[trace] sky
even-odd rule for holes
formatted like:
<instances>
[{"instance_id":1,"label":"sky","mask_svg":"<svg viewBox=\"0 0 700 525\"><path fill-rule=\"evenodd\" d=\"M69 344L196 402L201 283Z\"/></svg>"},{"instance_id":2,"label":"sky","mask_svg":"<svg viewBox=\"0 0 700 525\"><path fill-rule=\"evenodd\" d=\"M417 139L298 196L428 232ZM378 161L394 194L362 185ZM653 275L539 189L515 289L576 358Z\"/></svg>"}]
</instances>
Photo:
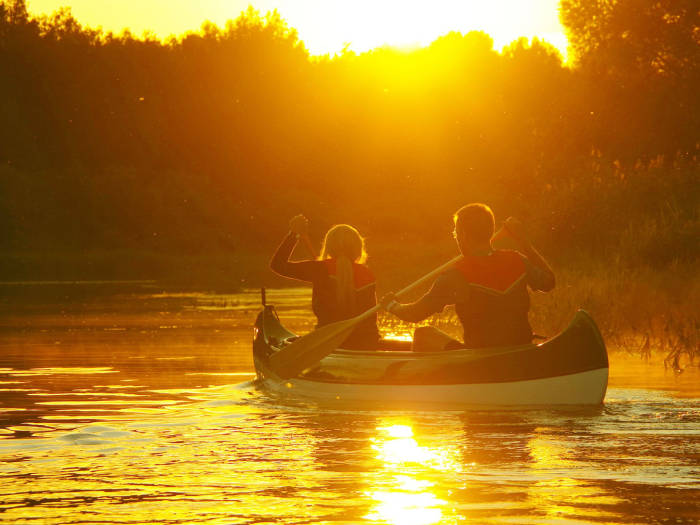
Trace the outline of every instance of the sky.
<instances>
[{"instance_id":1,"label":"sky","mask_svg":"<svg viewBox=\"0 0 700 525\"><path fill-rule=\"evenodd\" d=\"M400 47L427 45L436 38L451 31L467 32L471 30L482 30L490 34L497 51L520 36L543 38L558 48L566 56L566 37L558 19L558 0L27 0L29 10L35 14L49 14L63 6L70 7L74 15L83 25L118 32L127 27L138 36L147 30L162 38L199 29L206 19L224 27L226 21L235 18L250 5L264 14L276 9L289 25L298 30L300 38L312 54L335 54L345 47L359 53L378 46L389 45Z\"/></svg>"}]
</instances>

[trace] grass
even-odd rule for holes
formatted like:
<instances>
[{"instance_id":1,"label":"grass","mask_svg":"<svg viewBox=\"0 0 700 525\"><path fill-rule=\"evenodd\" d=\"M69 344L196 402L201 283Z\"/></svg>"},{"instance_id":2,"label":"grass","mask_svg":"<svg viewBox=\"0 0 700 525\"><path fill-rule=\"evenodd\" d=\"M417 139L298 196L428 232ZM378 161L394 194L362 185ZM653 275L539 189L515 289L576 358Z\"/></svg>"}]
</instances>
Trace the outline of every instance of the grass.
<instances>
[{"instance_id":1,"label":"grass","mask_svg":"<svg viewBox=\"0 0 700 525\"><path fill-rule=\"evenodd\" d=\"M618 261L586 263L579 262L570 266L562 266L558 271L558 286L550 294L533 296L532 323L535 330L551 335L564 328L574 311L579 308L587 310L595 319L609 347L622 349L648 358L654 352L660 351L666 354L666 365L679 369L685 361L691 363L700 356L700 322L698 315L700 308L700 282L693 264L675 263L662 270L647 266L627 267Z\"/></svg>"}]
</instances>

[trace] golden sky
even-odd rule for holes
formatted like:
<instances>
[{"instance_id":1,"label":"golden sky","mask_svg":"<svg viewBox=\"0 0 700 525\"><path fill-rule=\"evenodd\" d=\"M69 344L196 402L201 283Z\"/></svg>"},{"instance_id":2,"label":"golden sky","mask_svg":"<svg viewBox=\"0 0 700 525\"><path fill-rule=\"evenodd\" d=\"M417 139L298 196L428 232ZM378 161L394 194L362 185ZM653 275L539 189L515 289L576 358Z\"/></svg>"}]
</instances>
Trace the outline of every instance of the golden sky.
<instances>
[{"instance_id":1,"label":"golden sky","mask_svg":"<svg viewBox=\"0 0 700 525\"><path fill-rule=\"evenodd\" d=\"M62 6L70 6L74 15L82 24L119 32L126 26L139 36L148 29L161 38L199 29L203 21L209 20L221 26L229 19L234 19L251 4L262 13L277 9L290 26L298 29L300 37L312 54L336 53L348 45L349 49L360 52L382 45L405 46L426 45L439 36L451 31L467 32L471 30L483 30L492 36L497 50L520 36L538 36L557 46L565 57L566 38L558 19L558 0L28 0L29 10L35 14L52 12Z\"/></svg>"}]
</instances>

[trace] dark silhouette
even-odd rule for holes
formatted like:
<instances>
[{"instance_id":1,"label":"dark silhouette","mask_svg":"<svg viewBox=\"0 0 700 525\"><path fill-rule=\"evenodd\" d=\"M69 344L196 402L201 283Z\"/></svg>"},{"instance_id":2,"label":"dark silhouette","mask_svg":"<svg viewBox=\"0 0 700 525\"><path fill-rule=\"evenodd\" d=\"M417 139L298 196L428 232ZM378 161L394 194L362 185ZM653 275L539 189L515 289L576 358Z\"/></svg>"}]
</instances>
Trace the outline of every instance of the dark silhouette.
<instances>
[{"instance_id":1,"label":"dark silhouette","mask_svg":"<svg viewBox=\"0 0 700 525\"><path fill-rule=\"evenodd\" d=\"M234 253L240 262L250 254L267 253L276 236L278 221L301 209L321 227L350 220L397 261L406 255L446 249L434 232L450 228L443 213L469 200L488 201L498 215L522 217L531 226L544 253L576 261L609 258L620 268L647 266L675 275L690 274L698 258L698 170L700 86L698 12L691 0L561 1L561 15L571 42L572 63L565 66L556 50L545 42L518 40L498 54L489 36L481 32L447 34L423 49L407 52L385 49L333 57L310 57L299 37L275 12L263 17L251 8L222 28L206 22L201 29L167 41L84 28L64 9L48 17L29 16L24 0L0 1L0 254L0 280L48 278L158 278L175 265L162 258L176 256L192 279L211 273L195 269L196 257Z\"/></svg>"},{"instance_id":2,"label":"dark silhouette","mask_svg":"<svg viewBox=\"0 0 700 525\"><path fill-rule=\"evenodd\" d=\"M330 224L347 215L372 237L385 236L398 228L428 239L444 219L442 209L459 206L465 187L498 210L555 225L552 240L578 245L590 241L616 243L621 217L662 213L662 203L672 201L684 218L693 214L689 192L698 149L698 69L697 12L689 1L648 3L638 0L594 3L563 1L562 18L568 28L575 60L573 69L563 66L556 50L542 41L517 41L499 55L485 33L449 33L426 48L407 53L386 49L312 60L297 35L275 12L263 18L251 8L223 29L207 22L200 31L164 42L84 28L65 9L49 17L29 17L23 0L0 3L0 114L1 245L4 250L96 250L110 248L199 252L225 248L215 225L227 225L240 249L256 249L274 239L276 219L301 207ZM607 220L605 236L586 219L595 212ZM408 201L415 214L396 214ZM556 220L531 212L545 208ZM681 256L690 249L685 243L676 250Z\"/></svg>"},{"instance_id":3,"label":"dark silhouette","mask_svg":"<svg viewBox=\"0 0 700 525\"><path fill-rule=\"evenodd\" d=\"M308 222L304 216L299 215L290 220L290 231L275 253L270 264L271 269L282 276L313 284L312 308L318 320L318 327L354 317L368 310L376 305L375 277L369 268L364 265L367 256L364 245L364 240L356 229L346 224L335 225L326 233L319 260L289 261L299 238L308 239ZM379 334L376 314L360 322L353 330L343 344L343 348L376 348L379 342Z\"/></svg>"},{"instance_id":4,"label":"dark silhouette","mask_svg":"<svg viewBox=\"0 0 700 525\"><path fill-rule=\"evenodd\" d=\"M442 310L446 305L454 305L464 331L464 343L452 339L432 326L415 329L414 348L419 351L436 351L460 347L475 348L516 346L532 343L533 335L528 316L530 301L528 290L549 291L555 287L555 276L548 264L532 245L520 222L510 217L496 236L493 213L487 205L474 203L462 207L454 215L454 236L463 258L455 266L438 277L430 291L414 303L400 304L390 295L381 300L386 310L405 321L418 322ZM492 238L507 235L517 242L521 252L493 249Z\"/></svg>"}]
</instances>

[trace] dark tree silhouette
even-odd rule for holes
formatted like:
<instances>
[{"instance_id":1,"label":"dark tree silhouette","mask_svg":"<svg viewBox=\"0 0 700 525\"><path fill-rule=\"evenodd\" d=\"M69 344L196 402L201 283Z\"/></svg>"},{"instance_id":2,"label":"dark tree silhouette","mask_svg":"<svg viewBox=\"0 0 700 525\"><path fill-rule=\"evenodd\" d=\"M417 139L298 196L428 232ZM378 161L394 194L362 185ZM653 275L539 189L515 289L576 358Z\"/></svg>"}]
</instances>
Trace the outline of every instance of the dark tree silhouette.
<instances>
[{"instance_id":1,"label":"dark tree silhouette","mask_svg":"<svg viewBox=\"0 0 700 525\"><path fill-rule=\"evenodd\" d=\"M698 14L691 1L563 1L561 12L572 43L574 66L563 65L559 54L545 42L517 40L499 54L485 32L448 33L425 48L404 52L386 48L360 54L346 52L337 57L310 57L298 35L275 12L262 16L251 8L222 28L206 22L201 29L164 42L148 36L107 33L81 26L66 9L47 17L30 17L23 0L0 3L0 250L81 253L98 250L151 251L170 253L252 252L269 250L286 218L302 209L321 229L334 222L350 221L379 242L435 241L437 231L449 231L449 212L469 200L489 201L499 215L514 213L554 230L539 244L566 243L572 254L582 247L614 245L631 217L662 213L662 203L672 203L684 231L695 232L698 132ZM608 225L603 232L591 218L598 213ZM679 236L665 245L685 243Z\"/></svg>"},{"instance_id":2,"label":"dark tree silhouette","mask_svg":"<svg viewBox=\"0 0 700 525\"><path fill-rule=\"evenodd\" d=\"M596 113L599 132L596 147L633 164L640 158L653 158L660 154L669 162L674 162L678 156L692 163L697 154L700 124L697 94L700 90L700 14L697 3L691 0L562 0L560 14L567 31L576 64L593 92L590 109Z\"/></svg>"}]
</instances>

